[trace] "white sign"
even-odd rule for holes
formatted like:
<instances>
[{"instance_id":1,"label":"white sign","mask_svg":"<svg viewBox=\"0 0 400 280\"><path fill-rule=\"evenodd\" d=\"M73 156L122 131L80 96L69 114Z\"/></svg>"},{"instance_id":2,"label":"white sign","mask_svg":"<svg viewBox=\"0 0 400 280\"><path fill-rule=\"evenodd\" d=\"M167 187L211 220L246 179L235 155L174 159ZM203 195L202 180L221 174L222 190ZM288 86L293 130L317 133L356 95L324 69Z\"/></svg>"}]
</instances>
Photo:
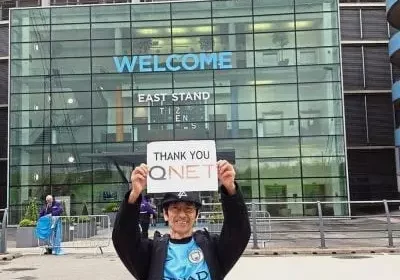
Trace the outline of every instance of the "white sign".
<instances>
[{"instance_id":1,"label":"white sign","mask_svg":"<svg viewBox=\"0 0 400 280\"><path fill-rule=\"evenodd\" d=\"M218 185L216 148L215 141L209 140L194 141L174 141L154 142L147 144L147 164L149 169L149 173L147 179L147 189L148 193L174 192L189 191L217 191Z\"/></svg>"}]
</instances>

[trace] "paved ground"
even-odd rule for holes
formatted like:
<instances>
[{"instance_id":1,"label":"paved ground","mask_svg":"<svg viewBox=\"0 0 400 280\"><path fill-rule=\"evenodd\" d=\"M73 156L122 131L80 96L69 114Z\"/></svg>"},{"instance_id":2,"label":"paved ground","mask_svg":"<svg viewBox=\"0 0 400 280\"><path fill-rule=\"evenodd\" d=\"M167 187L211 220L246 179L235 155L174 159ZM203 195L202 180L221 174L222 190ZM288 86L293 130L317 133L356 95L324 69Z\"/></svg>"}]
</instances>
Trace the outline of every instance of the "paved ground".
<instances>
[{"instance_id":1,"label":"paved ground","mask_svg":"<svg viewBox=\"0 0 400 280\"><path fill-rule=\"evenodd\" d=\"M400 255L383 255L312 256L268 257L242 257L226 279L231 280L238 280L249 279L249 274L254 279L303 279L314 280L361 279L365 280L392 279L398 277L398 265L400 261ZM133 279L113 252L107 252L103 255L95 255L89 252L82 254L77 251L63 256L50 256L29 254L9 262L0 262L0 279L9 280L15 279L26 280L66 280L85 279L110 280Z\"/></svg>"}]
</instances>

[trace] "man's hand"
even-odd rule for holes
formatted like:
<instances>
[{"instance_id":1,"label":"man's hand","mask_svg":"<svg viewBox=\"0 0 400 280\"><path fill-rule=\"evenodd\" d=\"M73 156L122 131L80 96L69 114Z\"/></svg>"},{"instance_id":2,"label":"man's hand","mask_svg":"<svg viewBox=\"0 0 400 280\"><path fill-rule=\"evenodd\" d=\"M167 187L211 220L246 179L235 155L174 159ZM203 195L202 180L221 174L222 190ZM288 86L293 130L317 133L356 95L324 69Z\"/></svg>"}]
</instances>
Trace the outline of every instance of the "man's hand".
<instances>
[{"instance_id":1,"label":"man's hand","mask_svg":"<svg viewBox=\"0 0 400 280\"><path fill-rule=\"evenodd\" d=\"M137 167L132 171L131 176L132 187L128 202L132 204L136 202L137 199L142 192L146 187L147 183L148 169L147 165L143 164L141 164L141 165Z\"/></svg>"},{"instance_id":2,"label":"man's hand","mask_svg":"<svg viewBox=\"0 0 400 280\"><path fill-rule=\"evenodd\" d=\"M218 178L221 183L225 188L229 195L232 195L236 193L236 187L234 183L235 177L235 171L233 167L228 161L224 160L221 160L217 162L218 174Z\"/></svg>"}]
</instances>

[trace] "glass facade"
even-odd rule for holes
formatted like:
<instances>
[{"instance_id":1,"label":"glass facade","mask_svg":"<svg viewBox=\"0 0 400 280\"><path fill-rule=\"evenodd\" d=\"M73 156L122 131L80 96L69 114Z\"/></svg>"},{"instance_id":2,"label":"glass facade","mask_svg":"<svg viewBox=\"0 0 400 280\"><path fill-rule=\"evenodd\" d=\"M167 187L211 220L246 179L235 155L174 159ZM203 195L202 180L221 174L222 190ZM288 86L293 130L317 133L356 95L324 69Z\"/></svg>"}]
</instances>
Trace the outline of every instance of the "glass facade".
<instances>
[{"instance_id":1,"label":"glass facade","mask_svg":"<svg viewBox=\"0 0 400 280\"><path fill-rule=\"evenodd\" d=\"M41 197L50 192L57 197L66 197L70 203L70 214L80 214L85 202L90 212L97 214L111 200L121 200L126 189L115 166L86 156L87 153L115 152L121 153L144 152L149 141L199 139L215 139L218 150L233 150L238 181L247 199L261 201L330 201L347 200L347 193L338 18L338 5L335 0L285 1L236 0L82 6L12 9L10 23L10 171L9 202L12 222L17 222L30 196ZM290 204L270 210L272 215L312 215L316 212L306 206ZM331 214L339 215L346 214L346 207L336 206L327 207ZM128 175L132 167L125 166L123 171Z\"/></svg>"}]
</instances>

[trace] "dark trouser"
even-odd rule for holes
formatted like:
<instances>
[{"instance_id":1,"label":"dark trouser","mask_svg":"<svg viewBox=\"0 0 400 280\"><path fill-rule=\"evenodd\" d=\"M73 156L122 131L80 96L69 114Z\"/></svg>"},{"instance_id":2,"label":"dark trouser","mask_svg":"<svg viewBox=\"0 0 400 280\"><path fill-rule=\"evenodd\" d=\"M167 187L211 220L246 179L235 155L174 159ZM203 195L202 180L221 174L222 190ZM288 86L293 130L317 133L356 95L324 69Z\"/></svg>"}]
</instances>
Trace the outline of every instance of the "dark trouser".
<instances>
[{"instance_id":1,"label":"dark trouser","mask_svg":"<svg viewBox=\"0 0 400 280\"><path fill-rule=\"evenodd\" d=\"M148 238L148 236L149 224L151 223L147 222L141 222L140 225L141 223L142 233L142 237L144 238Z\"/></svg>"},{"instance_id":2,"label":"dark trouser","mask_svg":"<svg viewBox=\"0 0 400 280\"><path fill-rule=\"evenodd\" d=\"M145 214L141 213L140 216L140 224L142 231L142 237L144 238L148 238L148 233L150 222L150 214Z\"/></svg>"}]
</instances>

